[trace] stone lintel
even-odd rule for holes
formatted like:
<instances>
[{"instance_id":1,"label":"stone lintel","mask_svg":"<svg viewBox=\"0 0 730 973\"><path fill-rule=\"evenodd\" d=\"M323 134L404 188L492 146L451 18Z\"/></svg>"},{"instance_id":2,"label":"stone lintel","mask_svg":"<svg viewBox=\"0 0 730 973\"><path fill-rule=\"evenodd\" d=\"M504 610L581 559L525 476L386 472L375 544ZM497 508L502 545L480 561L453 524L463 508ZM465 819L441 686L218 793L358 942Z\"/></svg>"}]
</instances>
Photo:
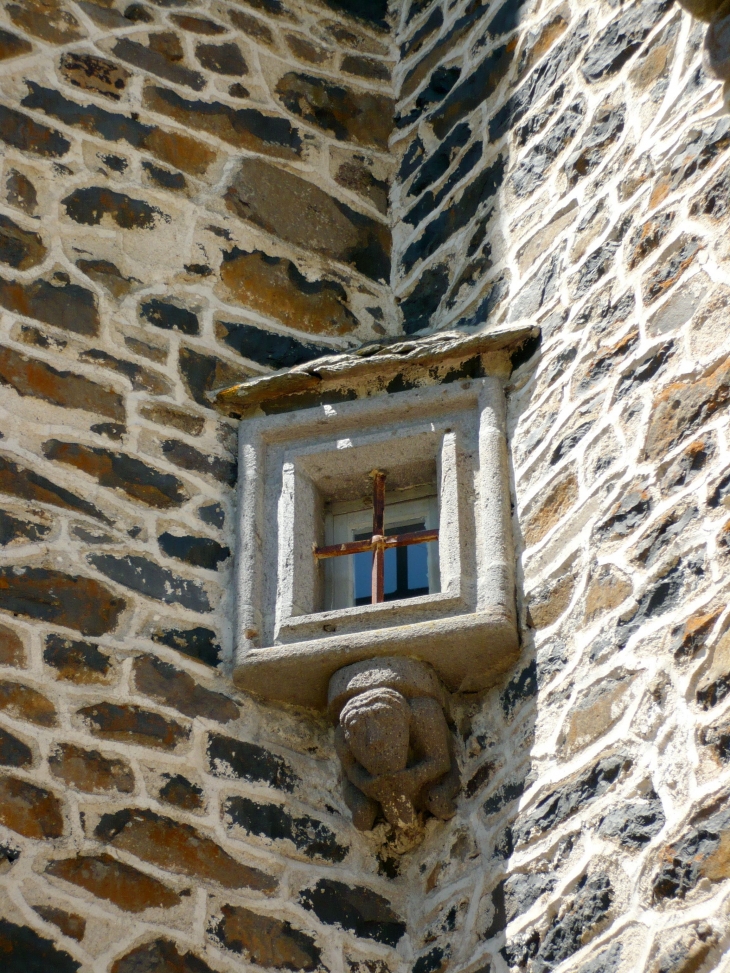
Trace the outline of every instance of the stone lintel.
<instances>
[{"instance_id":1,"label":"stone lintel","mask_svg":"<svg viewBox=\"0 0 730 973\"><path fill-rule=\"evenodd\" d=\"M299 410L325 404L402 391L406 389L446 383L463 378L473 378L491 375L507 379L511 373L515 356L526 344L539 338L539 328L531 326L516 328L502 328L479 334L452 332L437 333L418 338L368 343L353 352L323 357L284 371L248 380L209 394L216 407L232 417L245 418Z\"/></svg>"}]
</instances>

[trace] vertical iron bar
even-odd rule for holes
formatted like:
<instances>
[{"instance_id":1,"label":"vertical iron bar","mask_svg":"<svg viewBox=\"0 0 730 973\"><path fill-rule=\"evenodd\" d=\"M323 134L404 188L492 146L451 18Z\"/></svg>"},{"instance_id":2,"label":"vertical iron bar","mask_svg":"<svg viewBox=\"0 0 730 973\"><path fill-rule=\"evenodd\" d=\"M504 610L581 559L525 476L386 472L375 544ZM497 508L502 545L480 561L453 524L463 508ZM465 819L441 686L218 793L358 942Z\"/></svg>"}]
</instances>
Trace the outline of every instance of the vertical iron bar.
<instances>
[{"instance_id":1,"label":"vertical iron bar","mask_svg":"<svg viewBox=\"0 0 730 973\"><path fill-rule=\"evenodd\" d=\"M385 473L375 469L371 474L373 478L373 538L372 589L372 604L384 602L384 537Z\"/></svg>"}]
</instances>

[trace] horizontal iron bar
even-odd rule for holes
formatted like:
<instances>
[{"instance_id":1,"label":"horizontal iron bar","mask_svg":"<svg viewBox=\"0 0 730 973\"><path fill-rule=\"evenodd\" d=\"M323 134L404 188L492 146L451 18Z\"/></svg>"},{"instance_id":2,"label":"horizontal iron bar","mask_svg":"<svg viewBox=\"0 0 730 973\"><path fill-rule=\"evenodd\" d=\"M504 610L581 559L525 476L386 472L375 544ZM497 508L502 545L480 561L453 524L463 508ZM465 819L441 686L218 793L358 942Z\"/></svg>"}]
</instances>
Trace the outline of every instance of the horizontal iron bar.
<instances>
[{"instance_id":1,"label":"horizontal iron bar","mask_svg":"<svg viewBox=\"0 0 730 973\"><path fill-rule=\"evenodd\" d=\"M373 537L347 543L313 548L314 558L321 559L346 555L352 555L372 550L381 545L381 541ZM429 542L438 541L439 529L429 529L395 535L387 536L382 540L382 548L394 548Z\"/></svg>"}]
</instances>

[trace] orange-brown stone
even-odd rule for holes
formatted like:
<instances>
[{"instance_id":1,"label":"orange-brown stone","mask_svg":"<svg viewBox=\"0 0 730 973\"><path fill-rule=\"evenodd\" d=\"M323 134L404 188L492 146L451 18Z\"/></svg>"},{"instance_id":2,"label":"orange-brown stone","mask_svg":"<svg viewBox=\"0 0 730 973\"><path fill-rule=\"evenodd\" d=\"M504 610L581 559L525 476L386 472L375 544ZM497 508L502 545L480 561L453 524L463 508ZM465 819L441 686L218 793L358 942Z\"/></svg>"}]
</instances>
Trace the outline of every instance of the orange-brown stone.
<instances>
[{"instance_id":1,"label":"orange-brown stone","mask_svg":"<svg viewBox=\"0 0 730 973\"><path fill-rule=\"evenodd\" d=\"M68 52L61 57L60 64L61 73L68 82L77 87L95 92L115 100L119 100L131 76L130 72L115 62L83 52Z\"/></svg>"},{"instance_id":2,"label":"orange-brown stone","mask_svg":"<svg viewBox=\"0 0 730 973\"><path fill-rule=\"evenodd\" d=\"M106 701L78 710L77 715L89 723L93 734L101 738L131 743L168 750L173 750L180 742L189 739L190 729L155 712L133 705L117 705Z\"/></svg>"},{"instance_id":3,"label":"orange-brown stone","mask_svg":"<svg viewBox=\"0 0 730 973\"><path fill-rule=\"evenodd\" d=\"M285 258L271 257L260 251L247 252L236 248L224 256L220 274L222 296L228 297L237 303L278 319L289 327L315 334L347 334L357 326L357 320L346 305L347 295L344 288L338 282L323 280L311 282L301 274L295 264Z\"/></svg>"},{"instance_id":4,"label":"orange-brown stone","mask_svg":"<svg viewBox=\"0 0 730 973\"><path fill-rule=\"evenodd\" d=\"M222 917L215 927L215 936L226 948L245 957L248 962L260 967L296 971L310 971L320 967L320 951L311 936L293 927L290 923L276 918L255 913L242 906L224 905L221 911Z\"/></svg>"},{"instance_id":5,"label":"orange-brown stone","mask_svg":"<svg viewBox=\"0 0 730 973\"><path fill-rule=\"evenodd\" d=\"M55 726L57 721L55 708L48 698L33 688L19 683L7 681L0 681L0 710L1 710L18 719L23 719L41 726Z\"/></svg>"},{"instance_id":6,"label":"orange-brown stone","mask_svg":"<svg viewBox=\"0 0 730 973\"><path fill-rule=\"evenodd\" d=\"M552 485L544 499L538 502L537 506L526 518L524 529L524 538L528 545L536 544L560 521L574 504L578 497L578 482L575 474L571 472Z\"/></svg>"},{"instance_id":7,"label":"orange-brown stone","mask_svg":"<svg viewBox=\"0 0 730 973\"><path fill-rule=\"evenodd\" d=\"M113 792L130 793L134 791L135 782L134 773L128 762L120 758L105 757L98 750L89 750L70 743L61 743L54 748L48 759L49 770L56 777L64 781L69 785L87 793L98 793Z\"/></svg>"},{"instance_id":8,"label":"orange-brown stone","mask_svg":"<svg viewBox=\"0 0 730 973\"><path fill-rule=\"evenodd\" d=\"M6 666L25 667L26 661L25 653L23 643L18 635L6 625L0 625L0 665Z\"/></svg>"},{"instance_id":9,"label":"orange-brown stone","mask_svg":"<svg viewBox=\"0 0 730 973\"><path fill-rule=\"evenodd\" d=\"M106 854L93 855L80 855L75 858L52 861L46 866L45 873L80 887L100 898L106 899L124 911L135 913L151 908L170 908L180 903L180 896L161 882L131 866L121 862Z\"/></svg>"},{"instance_id":10,"label":"orange-brown stone","mask_svg":"<svg viewBox=\"0 0 730 973\"><path fill-rule=\"evenodd\" d=\"M48 839L61 837L63 833L63 824L62 805L58 798L50 792L20 779L10 776L2 776L0 780L0 823L25 837L35 839Z\"/></svg>"},{"instance_id":11,"label":"orange-brown stone","mask_svg":"<svg viewBox=\"0 0 730 973\"><path fill-rule=\"evenodd\" d=\"M6 9L12 21L32 35L52 44L63 45L79 39L85 36L85 32L75 17L57 0L22 0L22 2L9 4Z\"/></svg>"},{"instance_id":12,"label":"orange-brown stone","mask_svg":"<svg viewBox=\"0 0 730 973\"><path fill-rule=\"evenodd\" d=\"M86 927L86 920L82 917L74 913L70 913L56 907L45 905L36 905L33 910L45 921L51 923L59 928L63 934L79 942L84 938Z\"/></svg>"},{"instance_id":13,"label":"orange-brown stone","mask_svg":"<svg viewBox=\"0 0 730 973\"><path fill-rule=\"evenodd\" d=\"M141 859L168 871L204 881L217 883L231 889L246 888L272 894L278 886L276 879L255 868L236 861L211 839L192 827L143 809L125 809L118 812L104 815L95 830L96 838L133 854Z\"/></svg>"}]
</instances>

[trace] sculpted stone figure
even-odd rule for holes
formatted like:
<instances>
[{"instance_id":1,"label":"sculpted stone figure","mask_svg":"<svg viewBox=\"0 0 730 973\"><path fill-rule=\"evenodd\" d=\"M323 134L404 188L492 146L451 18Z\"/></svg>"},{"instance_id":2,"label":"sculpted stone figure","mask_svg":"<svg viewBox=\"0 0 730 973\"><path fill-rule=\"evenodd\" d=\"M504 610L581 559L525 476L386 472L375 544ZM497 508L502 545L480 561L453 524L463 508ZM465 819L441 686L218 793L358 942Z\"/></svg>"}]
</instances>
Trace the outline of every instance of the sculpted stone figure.
<instances>
[{"instance_id":1,"label":"sculpted stone figure","mask_svg":"<svg viewBox=\"0 0 730 973\"><path fill-rule=\"evenodd\" d=\"M382 659L348 666L334 675L330 684L330 711L338 723L335 732L335 744L345 777L343 785L345 799L353 815L353 822L359 830L371 830L380 812L396 830L409 831L417 830L423 811L445 820L452 817L456 809L453 800L460 786L451 735L444 715L442 690L434 673L426 665L407 659Z\"/></svg>"},{"instance_id":2,"label":"sculpted stone figure","mask_svg":"<svg viewBox=\"0 0 730 973\"><path fill-rule=\"evenodd\" d=\"M709 24L705 39L703 55L703 65L707 74L724 81L730 81L730 0L679 0L680 5L694 17Z\"/></svg>"}]
</instances>

